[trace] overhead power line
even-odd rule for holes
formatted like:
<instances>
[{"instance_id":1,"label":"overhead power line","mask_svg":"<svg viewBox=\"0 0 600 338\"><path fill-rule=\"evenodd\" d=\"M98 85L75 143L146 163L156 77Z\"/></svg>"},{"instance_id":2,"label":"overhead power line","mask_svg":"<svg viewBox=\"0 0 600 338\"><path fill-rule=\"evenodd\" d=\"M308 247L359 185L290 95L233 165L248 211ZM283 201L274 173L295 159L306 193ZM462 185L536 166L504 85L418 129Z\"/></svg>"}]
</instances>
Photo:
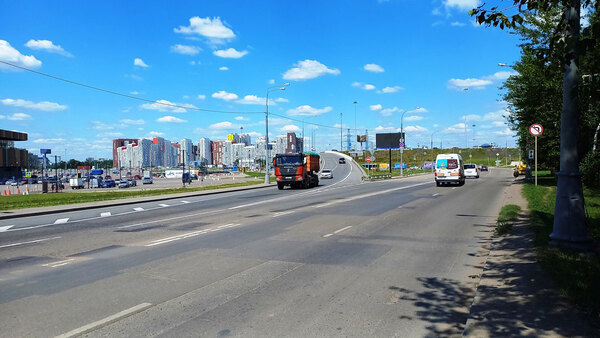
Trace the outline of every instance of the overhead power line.
<instances>
[{"instance_id":1,"label":"overhead power line","mask_svg":"<svg viewBox=\"0 0 600 338\"><path fill-rule=\"evenodd\" d=\"M154 100L146 99L139 97L122 93L93 86L78 82L41 72L7 62L0 60L0 63L37 74L43 76L57 80L80 86L90 89L110 94L145 102L176 108L179 108L192 110L206 112L224 113L235 114L261 114L265 112L252 112L232 111L228 111L208 109L187 106L169 103L161 102Z\"/></svg>"}]
</instances>

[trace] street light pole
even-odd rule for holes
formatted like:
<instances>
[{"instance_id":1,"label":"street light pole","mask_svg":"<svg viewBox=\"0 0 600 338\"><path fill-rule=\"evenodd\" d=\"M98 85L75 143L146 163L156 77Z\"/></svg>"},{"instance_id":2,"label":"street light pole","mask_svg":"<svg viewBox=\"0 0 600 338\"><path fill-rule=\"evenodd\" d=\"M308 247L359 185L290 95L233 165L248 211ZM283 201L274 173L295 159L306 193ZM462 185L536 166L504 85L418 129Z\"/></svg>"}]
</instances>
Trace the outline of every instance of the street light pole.
<instances>
[{"instance_id":1,"label":"street light pole","mask_svg":"<svg viewBox=\"0 0 600 338\"><path fill-rule=\"evenodd\" d=\"M265 167L266 171L265 176L265 184L270 184L270 175L269 168L270 164L269 147L269 133L268 129L269 115L269 109L268 102L269 92L277 90L285 90L285 86L289 86L289 83L284 83L283 86L276 86L268 87L266 92L266 96L265 105L266 105L265 120L266 131L265 138Z\"/></svg>"},{"instance_id":2,"label":"street light pole","mask_svg":"<svg viewBox=\"0 0 600 338\"><path fill-rule=\"evenodd\" d=\"M340 151L344 150L343 149L343 135L342 137L343 129L343 121L342 117L343 115L340 111Z\"/></svg>"},{"instance_id":3,"label":"street light pole","mask_svg":"<svg viewBox=\"0 0 600 338\"><path fill-rule=\"evenodd\" d=\"M357 137L357 120L356 107L357 101L355 101L353 102L354 106L354 113L355 121L355 146L354 150L357 150L358 147L357 146L358 142Z\"/></svg>"},{"instance_id":4,"label":"street light pole","mask_svg":"<svg viewBox=\"0 0 600 338\"><path fill-rule=\"evenodd\" d=\"M401 116L401 140L403 144L400 148L400 173L402 177L403 175L403 150L406 144L405 136L403 130L403 120L404 114L408 111L404 111Z\"/></svg>"},{"instance_id":5,"label":"street light pole","mask_svg":"<svg viewBox=\"0 0 600 338\"><path fill-rule=\"evenodd\" d=\"M434 170L434 166L433 164L435 160L433 156L434 156L433 151L433 135L439 131L440 130L435 130L430 136L430 150L432 158L432 173Z\"/></svg>"}]
</instances>

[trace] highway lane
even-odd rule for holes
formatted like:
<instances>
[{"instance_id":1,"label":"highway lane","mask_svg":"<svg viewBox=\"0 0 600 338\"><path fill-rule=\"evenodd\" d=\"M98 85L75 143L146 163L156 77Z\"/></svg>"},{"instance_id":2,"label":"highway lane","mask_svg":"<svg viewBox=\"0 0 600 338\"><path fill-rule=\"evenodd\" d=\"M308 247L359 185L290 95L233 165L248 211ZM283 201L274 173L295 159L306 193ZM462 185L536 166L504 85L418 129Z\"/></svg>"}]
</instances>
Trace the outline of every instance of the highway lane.
<instances>
[{"instance_id":1,"label":"highway lane","mask_svg":"<svg viewBox=\"0 0 600 338\"><path fill-rule=\"evenodd\" d=\"M327 335L346 335L430 332L431 320L419 319L417 302L406 301L402 289L418 294L424 287L421 278L446 279L467 287L481 262L479 255L488 232L480 232L493 218L497 200L508 179L499 173L468 182L461 188L436 188L428 176L391 181L360 184L331 183L312 190L262 189L251 193L271 196L258 196L250 202L231 199L224 206L188 209L192 203L146 212L11 233L57 236L61 238L40 243L0 249L5 259L0 269L0 314L11 314L6 322L7 332L32 336L64 333L129 309L141 312L102 328L92 333L102 335L215 335L229 332L234 335ZM450 316L435 319L452 328L457 318ZM216 209L221 212L196 216L192 214ZM64 307L65 311L55 312L56 307ZM161 216L170 220L160 223ZM399 319L398 313L410 318Z\"/></svg>"}]
</instances>

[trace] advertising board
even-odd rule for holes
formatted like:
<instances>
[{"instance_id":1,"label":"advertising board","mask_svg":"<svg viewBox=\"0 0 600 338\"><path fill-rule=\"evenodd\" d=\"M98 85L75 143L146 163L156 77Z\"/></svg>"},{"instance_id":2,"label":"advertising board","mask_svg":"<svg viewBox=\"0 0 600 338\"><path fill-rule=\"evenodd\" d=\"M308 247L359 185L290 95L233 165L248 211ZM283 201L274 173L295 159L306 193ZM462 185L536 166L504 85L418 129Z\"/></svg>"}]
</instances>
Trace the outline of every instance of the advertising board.
<instances>
[{"instance_id":1,"label":"advertising board","mask_svg":"<svg viewBox=\"0 0 600 338\"><path fill-rule=\"evenodd\" d=\"M400 144L404 137L403 133L377 133L376 136L376 149L400 149Z\"/></svg>"}]
</instances>

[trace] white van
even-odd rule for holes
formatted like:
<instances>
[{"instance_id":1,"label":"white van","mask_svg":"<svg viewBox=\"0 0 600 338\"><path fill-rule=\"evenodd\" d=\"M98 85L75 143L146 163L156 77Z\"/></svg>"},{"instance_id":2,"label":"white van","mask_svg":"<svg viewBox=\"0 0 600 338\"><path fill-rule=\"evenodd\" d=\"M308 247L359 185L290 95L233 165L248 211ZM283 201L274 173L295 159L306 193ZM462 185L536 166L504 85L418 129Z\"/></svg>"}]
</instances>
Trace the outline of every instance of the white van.
<instances>
[{"instance_id":1,"label":"white van","mask_svg":"<svg viewBox=\"0 0 600 338\"><path fill-rule=\"evenodd\" d=\"M457 154L439 154L436 159L435 170L435 177L436 185L439 186L446 183L456 183L462 186L465 182L465 177L464 164L461 155Z\"/></svg>"}]
</instances>

